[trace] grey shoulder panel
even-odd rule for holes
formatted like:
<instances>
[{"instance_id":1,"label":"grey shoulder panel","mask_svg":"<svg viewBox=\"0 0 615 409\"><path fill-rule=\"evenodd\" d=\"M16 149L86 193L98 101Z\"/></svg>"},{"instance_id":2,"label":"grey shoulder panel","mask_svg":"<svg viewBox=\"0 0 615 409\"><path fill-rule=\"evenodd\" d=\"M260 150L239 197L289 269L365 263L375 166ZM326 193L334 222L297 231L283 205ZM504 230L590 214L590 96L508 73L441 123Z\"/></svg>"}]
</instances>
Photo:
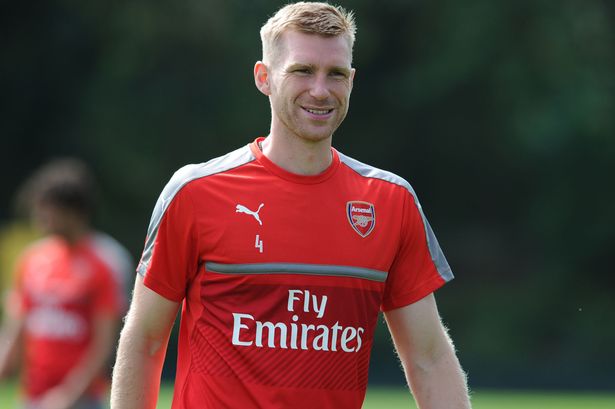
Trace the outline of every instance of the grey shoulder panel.
<instances>
[{"instance_id":1,"label":"grey shoulder panel","mask_svg":"<svg viewBox=\"0 0 615 409\"><path fill-rule=\"evenodd\" d=\"M93 244L93 249L98 256L108 267L112 272L117 281L121 284L123 288L128 287L128 278L134 273L134 269L133 259L128 250L112 237L105 233L97 231L93 234L92 240Z\"/></svg>"},{"instance_id":2,"label":"grey shoulder panel","mask_svg":"<svg viewBox=\"0 0 615 409\"><path fill-rule=\"evenodd\" d=\"M228 171L255 160L255 158L250 149L248 144L238 149L223 156L212 159L204 163L187 165L179 169L171 178L163 190L156 203L150 222L148 229L145 247L140 261L136 271L141 275L144 276L152 256L153 246L155 242L159 225L166 211L173 199L184 186L195 180L205 177Z\"/></svg>"},{"instance_id":3,"label":"grey shoulder panel","mask_svg":"<svg viewBox=\"0 0 615 409\"><path fill-rule=\"evenodd\" d=\"M438 272L443 279L447 282L454 278L450 267L443 253L435 235L423 211L422 207L414 190L410 184L403 178L391 172L380 169L366 164L338 152L341 162L360 175L364 177L378 179L404 187L411 195L423 221L429 252Z\"/></svg>"},{"instance_id":4,"label":"grey shoulder panel","mask_svg":"<svg viewBox=\"0 0 615 409\"><path fill-rule=\"evenodd\" d=\"M338 152L341 162L363 177L379 179L404 187L415 197L415 202L419 205L414 191L410 184L403 178L391 172L377 168L359 161L355 159Z\"/></svg>"},{"instance_id":5,"label":"grey shoulder panel","mask_svg":"<svg viewBox=\"0 0 615 409\"><path fill-rule=\"evenodd\" d=\"M132 278L134 273L134 263L133 258L130 253L125 247L112 237L105 233L96 231L92 237L93 250L99 258L110 270L116 283L119 302L123 311L127 308L132 282L129 278Z\"/></svg>"}]
</instances>

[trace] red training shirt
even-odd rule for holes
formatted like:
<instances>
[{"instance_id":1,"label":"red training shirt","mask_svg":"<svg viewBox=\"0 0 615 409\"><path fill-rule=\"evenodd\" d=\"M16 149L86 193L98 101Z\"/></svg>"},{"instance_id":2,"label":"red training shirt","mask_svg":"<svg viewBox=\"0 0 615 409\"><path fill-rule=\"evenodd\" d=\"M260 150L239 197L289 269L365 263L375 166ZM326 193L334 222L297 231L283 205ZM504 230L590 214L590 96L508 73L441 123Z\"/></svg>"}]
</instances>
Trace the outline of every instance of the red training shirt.
<instances>
[{"instance_id":1,"label":"red training shirt","mask_svg":"<svg viewBox=\"0 0 615 409\"><path fill-rule=\"evenodd\" d=\"M96 316L103 315L118 317L125 305L124 291L119 281L120 275L127 273L118 269L130 263L124 249L110 237L99 233L88 236L72 246L58 236L43 239L29 247L20 259L16 273L16 283L9 306L13 313L24 320L24 393L29 400L34 400L52 388L60 384L68 373L79 364L92 343L93 323ZM88 393L93 397L98 396L105 384L103 374L91 386Z\"/></svg>"},{"instance_id":2,"label":"red training shirt","mask_svg":"<svg viewBox=\"0 0 615 409\"><path fill-rule=\"evenodd\" d=\"M138 272L143 275L145 285L160 295L183 304L173 409L211 408L360 408L365 397L370 352L379 310L390 310L416 302L453 278L451 272L410 185L397 175L365 165L332 149L333 162L327 170L316 176L295 175L280 168L263 155L258 145L262 138L249 145L203 164L187 166L178 171L164 189L156 205Z\"/></svg>"}]
</instances>

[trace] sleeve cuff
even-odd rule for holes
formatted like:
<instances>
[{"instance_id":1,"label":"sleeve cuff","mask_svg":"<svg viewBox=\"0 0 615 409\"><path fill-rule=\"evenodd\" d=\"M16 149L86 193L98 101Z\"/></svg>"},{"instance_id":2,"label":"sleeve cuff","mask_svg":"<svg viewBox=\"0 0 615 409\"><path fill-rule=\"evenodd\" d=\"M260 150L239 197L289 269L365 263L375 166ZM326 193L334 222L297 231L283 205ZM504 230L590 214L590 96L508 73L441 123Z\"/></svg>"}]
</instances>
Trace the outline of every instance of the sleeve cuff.
<instances>
[{"instance_id":1,"label":"sleeve cuff","mask_svg":"<svg viewBox=\"0 0 615 409\"><path fill-rule=\"evenodd\" d=\"M447 283L442 277L438 276L420 286L413 291L390 299L384 300L381 306L381 310L385 312L410 305L422 299L440 288Z\"/></svg>"}]
</instances>

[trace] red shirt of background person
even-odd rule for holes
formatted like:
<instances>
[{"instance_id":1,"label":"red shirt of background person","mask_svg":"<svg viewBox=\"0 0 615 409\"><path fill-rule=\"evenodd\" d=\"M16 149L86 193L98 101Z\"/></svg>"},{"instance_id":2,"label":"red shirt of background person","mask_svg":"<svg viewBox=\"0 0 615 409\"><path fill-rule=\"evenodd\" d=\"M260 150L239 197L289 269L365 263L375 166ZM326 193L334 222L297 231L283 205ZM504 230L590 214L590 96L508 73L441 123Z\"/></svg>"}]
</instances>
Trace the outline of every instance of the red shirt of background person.
<instances>
[{"instance_id":1,"label":"red shirt of background person","mask_svg":"<svg viewBox=\"0 0 615 409\"><path fill-rule=\"evenodd\" d=\"M109 360L119 318L124 309L125 299L121 280L130 262L127 253L115 240L104 234L92 231L89 225L90 212L93 204L91 178L84 164L75 160L60 160L46 165L30 179L22 191L29 201L35 222L47 236L27 248L19 260L14 285L7 302L7 322L3 329L3 347L0 351L0 369L6 369L16 354L17 347L22 345L23 387L26 408L47 409L74 409L102 407L103 397L106 385L104 365Z\"/></svg>"}]
</instances>

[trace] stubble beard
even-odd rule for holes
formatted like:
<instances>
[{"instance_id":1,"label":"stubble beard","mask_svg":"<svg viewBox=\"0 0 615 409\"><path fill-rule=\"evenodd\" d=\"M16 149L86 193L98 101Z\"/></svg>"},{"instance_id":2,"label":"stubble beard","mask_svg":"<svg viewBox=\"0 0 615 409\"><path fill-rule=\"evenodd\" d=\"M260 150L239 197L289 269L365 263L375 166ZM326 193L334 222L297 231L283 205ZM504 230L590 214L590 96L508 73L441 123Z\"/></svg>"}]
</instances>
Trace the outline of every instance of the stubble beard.
<instances>
[{"instance_id":1,"label":"stubble beard","mask_svg":"<svg viewBox=\"0 0 615 409\"><path fill-rule=\"evenodd\" d=\"M284 129L284 133L289 137L301 140L311 144L316 144L331 139L334 133L339 127L345 118L347 112L343 112L342 116L334 119L334 123L326 123L321 126L310 124L308 118L301 118L302 112L302 108L298 105L292 105L292 109L296 110L296 112L290 112L286 107L280 110L276 110L272 105L272 111L280 126Z\"/></svg>"}]
</instances>

